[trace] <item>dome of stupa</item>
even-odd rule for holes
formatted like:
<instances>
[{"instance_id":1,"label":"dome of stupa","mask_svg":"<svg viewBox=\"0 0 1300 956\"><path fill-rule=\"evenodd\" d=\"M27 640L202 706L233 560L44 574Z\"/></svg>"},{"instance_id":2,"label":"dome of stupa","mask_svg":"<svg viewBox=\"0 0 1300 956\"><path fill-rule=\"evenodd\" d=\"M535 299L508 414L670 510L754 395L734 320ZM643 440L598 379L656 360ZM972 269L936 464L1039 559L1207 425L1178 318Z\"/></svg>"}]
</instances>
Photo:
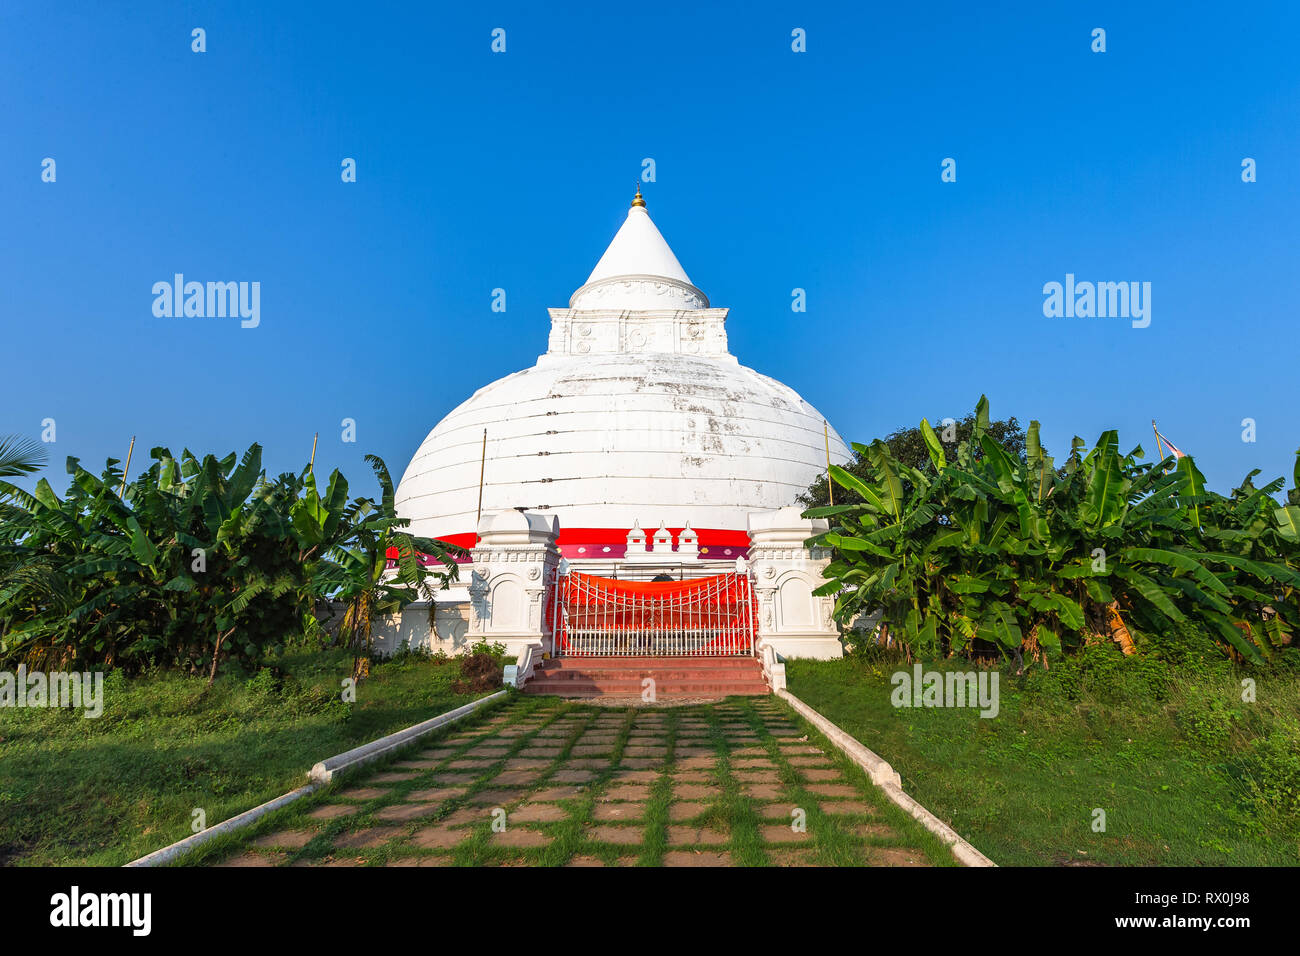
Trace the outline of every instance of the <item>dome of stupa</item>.
<instances>
[{"instance_id":1,"label":"dome of stupa","mask_svg":"<svg viewBox=\"0 0 1300 956\"><path fill-rule=\"evenodd\" d=\"M749 514L789 506L826 467L828 437L832 460L843 463L850 456L846 446L817 410L786 385L742 365L727 351L726 309L711 308L705 294L695 287L649 216L639 193L625 221L588 279L563 309L552 309L548 350L535 365L481 388L449 414L427 436L407 468L395 495L398 514L411 519L410 532L472 545L479 510L480 472L486 429L486 460L482 467L482 514L514 509L558 516L561 548L569 558L621 557L629 530L639 525L649 539L663 525L675 535L688 525L698 534L701 558L727 558L744 552Z\"/></svg>"}]
</instances>

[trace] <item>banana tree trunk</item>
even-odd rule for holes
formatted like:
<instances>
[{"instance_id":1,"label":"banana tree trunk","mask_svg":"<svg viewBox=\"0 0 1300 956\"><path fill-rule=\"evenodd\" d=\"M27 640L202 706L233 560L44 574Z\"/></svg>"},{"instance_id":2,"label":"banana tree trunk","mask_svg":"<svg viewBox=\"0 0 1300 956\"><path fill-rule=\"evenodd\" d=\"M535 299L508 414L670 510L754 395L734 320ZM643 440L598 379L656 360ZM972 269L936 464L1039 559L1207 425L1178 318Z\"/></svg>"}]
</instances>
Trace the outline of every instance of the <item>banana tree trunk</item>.
<instances>
[{"instance_id":1,"label":"banana tree trunk","mask_svg":"<svg viewBox=\"0 0 1300 956\"><path fill-rule=\"evenodd\" d=\"M370 641L372 604L370 592L363 592L357 599L353 607L354 617L352 623L354 654L353 679L359 681L368 676L370 660Z\"/></svg>"},{"instance_id":2,"label":"banana tree trunk","mask_svg":"<svg viewBox=\"0 0 1300 956\"><path fill-rule=\"evenodd\" d=\"M227 632L218 635L215 645L211 663L209 677L207 686L211 687L214 683L218 668L221 649L225 639L233 633L234 628L230 628Z\"/></svg>"}]
</instances>

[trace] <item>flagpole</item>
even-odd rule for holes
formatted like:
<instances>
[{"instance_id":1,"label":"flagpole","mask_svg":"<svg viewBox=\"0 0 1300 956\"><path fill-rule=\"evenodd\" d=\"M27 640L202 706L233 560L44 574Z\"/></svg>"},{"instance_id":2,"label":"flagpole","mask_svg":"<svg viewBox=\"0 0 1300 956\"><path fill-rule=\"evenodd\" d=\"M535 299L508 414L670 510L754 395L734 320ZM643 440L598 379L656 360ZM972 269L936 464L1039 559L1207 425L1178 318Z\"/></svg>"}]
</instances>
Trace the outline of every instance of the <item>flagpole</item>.
<instances>
[{"instance_id":1,"label":"flagpole","mask_svg":"<svg viewBox=\"0 0 1300 956\"><path fill-rule=\"evenodd\" d=\"M829 505L834 506L833 495L833 484L830 473L831 461L830 457L828 425L824 419L824 436L826 452L828 488Z\"/></svg>"},{"instance_id":2,"label":"flagpole","mask_svg":"<svg viewBox=\"0 0 1300 956\"><path fill-rule=\"evenodd\" d=\"M475 532L477 533L478 525L481 520L482 502L484 482L486 450L487 430L485 427L483 435L482 446L479 490Z\"/></svg>"},{"instance_id":3,"label":"flagpole","mask_svg":"<svg viewBox=\"0 0 1300 956\"><path fill-rule=\"evenodd\" d=\"M127 475L130 465L134 446L135 436L132 436L129 446L127 458L124 467L121 486L119 492L119 498L123 497L127 481Z\"/></svg>"},{"instance_id":4,"label":"flagpole","mask_svg":"<svg viewBox=\"0 0 1300 956\"><path fill-rule=\"evenodd\" d=\"M1152 425L1156 440L1160 457L1160 461L1162 461L1167 457L1164 452L1160 435L1156 426L1156 421L1152 418Z\"/></svg>"}]
</instances>

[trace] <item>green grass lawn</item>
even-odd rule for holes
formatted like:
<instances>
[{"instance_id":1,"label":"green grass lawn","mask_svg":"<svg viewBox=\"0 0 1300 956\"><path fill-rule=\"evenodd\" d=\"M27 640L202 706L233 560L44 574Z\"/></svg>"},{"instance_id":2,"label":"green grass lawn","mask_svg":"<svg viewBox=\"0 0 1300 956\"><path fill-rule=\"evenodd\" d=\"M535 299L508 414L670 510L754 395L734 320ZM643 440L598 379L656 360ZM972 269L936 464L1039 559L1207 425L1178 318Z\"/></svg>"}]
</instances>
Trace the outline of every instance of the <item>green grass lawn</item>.
<instances>
[{"instance_id":1,"label":"green grass lawn","mask_svg":"<svg viewBox=\"0 0 1300 956\"><path fill-rule=\"evenodd\" d=\"M205 679L164 672L127 680L117 671L104 678L104 714L96 720L58 709L0 709L0 865L120 865L191 834L195 809L202 809L210 826L305 783L307 769L319 760L436 715L482 695L452 692L461 669L457 658L443 661L406 657L374 665L370 678L358 686L354 705L341 701L341 681L350 674L351 655L328 651L285 656L273 662L287 677L266 668L251 679L231 673L220 677L210 691Z\"/></svg>"},{"instance_id":2,"label":"green grass lawn","mask_svg":"<svg viewBox=\"0 0 1300 956\"><path fill-rule=\"evenodd\" d=\"M1001 865L1297 865L1300 861L1300 679L1290 673L1238 673L1223 665L1122 658L1105 646L1020 677L1002 668L1000 714L987 720L974 709L893 707L891 674L911 666L882 656L820 662L795 660L787 664L790 690L886 759L901 775L904 789ZM1256 702L1242 702L1242 677L1256 678ZM1093 832L1094 810L1105 810L1105 832Z\"/></svg>"}]
</instances>

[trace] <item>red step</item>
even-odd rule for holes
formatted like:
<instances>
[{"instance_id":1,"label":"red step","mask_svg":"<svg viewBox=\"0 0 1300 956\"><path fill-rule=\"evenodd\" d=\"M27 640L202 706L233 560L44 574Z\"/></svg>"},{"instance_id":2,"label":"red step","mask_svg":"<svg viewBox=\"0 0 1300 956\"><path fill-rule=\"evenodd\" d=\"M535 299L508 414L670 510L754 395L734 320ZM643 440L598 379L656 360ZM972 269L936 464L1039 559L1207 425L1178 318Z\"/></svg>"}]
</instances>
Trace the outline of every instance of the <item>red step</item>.
<instances>
[{"instance_id":1,"label":"red step","mask_svg":"<svg viewBox=\"0 0 1300 956\"><path fill-rule=\"evenodd\" d=\"M767 695L770 691L763 677L761 662L753 657L707 658L641 657L566 657L542 662L522 688L525 693L587 698L605 696L640 697L643 690L642 681L648 677L655 679L655 697L720 697L736 695L756 696Z\"/></svg>"}]
</instances>

